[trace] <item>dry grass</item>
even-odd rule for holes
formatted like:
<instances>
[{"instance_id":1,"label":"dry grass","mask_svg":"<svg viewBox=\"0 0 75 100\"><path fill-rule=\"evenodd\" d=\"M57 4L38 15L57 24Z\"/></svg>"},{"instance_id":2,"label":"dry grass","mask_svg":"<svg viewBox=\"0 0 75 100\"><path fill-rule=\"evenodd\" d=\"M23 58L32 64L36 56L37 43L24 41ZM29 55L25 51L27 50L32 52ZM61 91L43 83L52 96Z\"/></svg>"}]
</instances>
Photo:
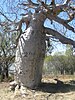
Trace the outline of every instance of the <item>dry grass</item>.
<instances>
[{"instance_id":1,"label":"dry grass","mask_svg":"<svg viewBox=\"0 0 75 100\"><path fill-rule=\"evenodd\" d=\"M3 82L5 83L0 83L0 100L75 100L75 82L74 84L75 77L73 76L66 76L68 75L64 76L57 76L59 77L55 76L50 76L46 75L48 76L43 76L42 82L43 82L38 89L35 90L31 90L27 89L27 92L25 97L22 97L20 93L20 91L17 91L15 94L13 91L9 91L9 83ZM53 80L56 78L64 82L62 83L64 84L60 84L60 85L55 82L57 81Z\"/></svg>"}]
</instances>

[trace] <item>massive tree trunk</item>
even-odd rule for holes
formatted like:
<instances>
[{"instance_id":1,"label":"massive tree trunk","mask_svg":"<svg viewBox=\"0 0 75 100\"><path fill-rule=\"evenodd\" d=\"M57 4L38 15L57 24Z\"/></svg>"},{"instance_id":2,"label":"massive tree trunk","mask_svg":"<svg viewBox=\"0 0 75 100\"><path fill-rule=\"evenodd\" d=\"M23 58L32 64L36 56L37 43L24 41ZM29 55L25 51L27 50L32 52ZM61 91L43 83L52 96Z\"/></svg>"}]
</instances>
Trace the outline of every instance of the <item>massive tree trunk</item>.
<instances>
[{"instance_id":1,"label":"massive tree trunk","mask_svg":"<svg viewBox=\"0 0 75 100\"><path fill-rule=\"evenodd\" d=\"M19 41L16 52L15 66L16 70L15 80L25 87L34 88L40 84L42 76L42 70L45 54L45 38L44 29L42 24L44 23L42 21L43 17L42 19L40 18L42 15L38 17L38 13L37 15L34 15L26 31L20 36Z\"/></svg>"},{"instance_id":2,"label":"massive tree trunk","mask_svg":"<svg viewBox=\"0 0 75 100\"><path fill-rule=\"evenodd\" d=\"M52 21L52 20L57 21L57 22L62 24L67 28L73 31L74 33L74 29L66 23L64 23L64 20L63 20L58 17L56 17L52 11L52 10L58 9L58 7L53 8L49 9L44 3L45 2L40 2L40 4L36 4L34 3L30 0L28 0L29 4L23 4L24 6L28 5L32 5L29 7L33 7L36 6L35 8L35 12L34 14L30 13L29 13L24 17L20 20L18 31L19 29L21 34L21 30L22 24L23 23L25 22L27 26L26 28L27 28L23 34L19 35L20 36L16 52L15 67L15 80L21 85L26 86L24 87L34 88L38 86L40 84L42 76L42 68L44 60L45 54L45 46L46 34L47 34L51 35L57 39L59 39L59 41L65 44L70 44L74 46L75 48L75 41L71 40L72 39L67 38L55 30L48 28L47 28L43 26L44 24L45 19L48 18ZM36 8L37 6L37 10ZM57 11L56 13L58 13Z\"/></svg>"},{"instance_id":3,"label":"massive tree trunk","mask_svg":"<svg viewBox=\"0 0 75 100\"><path fill-rule=\"evenodd\" d=\"M27 26L27 30L21 36L19 35L17 39L16 40L20 39L19 40L19 42L17 47L16 56L15 65L16 75L15 80L21 84L25 85L24 86L32 88L39 85L41 80L42 74L42 69L45 53L45 35L47 34L51 35L55 38L57 39L64 44L68 44L73 45L74 49L75 47L75 41L71 39L66 37L63 35L59 33L57 29L52 29L45 27L43 29L44 22L47 17L51 22L52 25L55 26L57 25L54 25L55 22L61 24L62 24L62 28L63 26L67 29L70 30L75 33L74 25L73 27L68 24L69 22L73 21L73 20L75 16L75 11L74 13L75 7L74 9L73 5L74 7L73 2L69 2L72 0L65 0L67 1L60 4L59 4L54 0L50 0L52 1L48 3L47 0L36 0L35 4L33 1L35 0L22 0L20 3L20 0L19 0L19 4L17 1L18 9L15 11L19 11L19 7L20 9L23 8L20 14L20 12L15 14L14 13L12 10L12 14L14 14L14 19L9 16L7 15L9 14L3 14L5 13L1 12L0 13L4 18L10 22L7 22L3 21L0 24L1 27L5 26L6 32L19 31L22 33L22 23L24 23L25 22ZM65 11L68 16L68 18L64 19L59 17L58 15L64 11ZM21 15L23 16L22 19L18 22L16 21L20 20L16 18L22 18L20 17L18 16ZM2 47L5 57L6 57L5 51ZM19 22L19 27L17 28L16 29L16 24L17 26ZM8 24L8 26L12 25L12 26L8 28L6 27ZM31 13L33 10L34 12L35 13ZM14 25L15 23L15 27L13 27ZM10 5L13 6L9 8L11 8L14 6ZM29 11L31 10L31 12ZM18 13L19 15L17 15ZM45 34L44 33L45 31ZM16 44L17 46L17 43Z\"/></svg>"}]
</instances>

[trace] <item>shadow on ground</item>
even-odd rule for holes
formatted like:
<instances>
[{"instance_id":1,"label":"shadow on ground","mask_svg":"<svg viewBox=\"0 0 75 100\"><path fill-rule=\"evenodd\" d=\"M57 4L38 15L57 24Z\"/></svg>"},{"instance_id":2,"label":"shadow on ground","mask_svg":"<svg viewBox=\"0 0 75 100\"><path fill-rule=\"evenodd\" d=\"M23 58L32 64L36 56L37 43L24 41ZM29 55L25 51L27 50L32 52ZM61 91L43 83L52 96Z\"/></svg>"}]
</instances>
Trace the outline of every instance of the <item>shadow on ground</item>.
<instances>
[{"instance_id":1,"label":"shadow on ground","mask_svg":"<svg viewBox=\"0 0 75 100\"><path fill-rule=\"evenodd\" d=\"M70 82L66 84L61 81L60 82L54 83L48 83L44 82L46 83L42 82L38 88L35 90L40 91L50 93L65 93L73 91L75 91L75 81L70 81Z\"/></svg>"}]
</instances>

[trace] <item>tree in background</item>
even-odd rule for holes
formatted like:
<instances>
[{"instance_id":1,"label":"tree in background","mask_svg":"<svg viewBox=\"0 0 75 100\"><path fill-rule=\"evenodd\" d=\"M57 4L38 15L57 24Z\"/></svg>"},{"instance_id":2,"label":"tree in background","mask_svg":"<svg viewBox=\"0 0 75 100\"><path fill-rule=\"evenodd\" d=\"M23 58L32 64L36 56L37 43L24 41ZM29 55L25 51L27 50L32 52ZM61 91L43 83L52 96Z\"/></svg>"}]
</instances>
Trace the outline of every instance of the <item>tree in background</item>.
<instances>
[{"instance_id":1,"label":"tree in background","mask_svg":"<svg viewBox=\"0 0 75 100\"><path fill-rule=\"evenodd\" d=\"M44 68L47 67L45 68L49 70L46 71L45 69L45 73L52 72L54 75L58 75L59 74L64 75L65 74L66 64L66 56L65 55L61 55L57 54L58 55L49 56L45 58L45 64ZM47 65L47 66L46 67L46 65ZM50 74L51 73L49 73L49 74Z\"/></svg>"},{"instance_id":2,"label":"tree in background","mask_svg":"<svg viewBox=\"0 0 75 100\"><path fill-rule=\"evenodd\" d=\"M0 73L2 80L9 77L9 73L7 72L9 72L9 68L14 61L15 55L15 48L12 47L15 46L16 38L17 34L16 36L17 33L11 33L6 31L8 27L9 28L11 27L5 26L4 25L0 31L0 65L1 71L0 69L1 72ZM5 23L6 23L6 22L5 21Z\"/></svg>"},{"instance_id":3,"label":"tree in background","mask_svg":"<svg viewBox=\"0 0 75 100\"><path fill-rule=\"evenodd\" d=\"M68 56L74 55L73 54L73 47L72 46L67 44L66 46L66 50L65 54Z\"/></svg>"},{"instance_id":4,"label":"tree in background","mask_svg":"<svg viewBox=\"0 0 75 100\"><path fill-rule=\"evenodd\" d=\"M60 75L58 74L65 75L74 75L75 71L75 55L69 55L69 56L65 54L64 55L60 54L61 55L58 54L56 55L52 55L54 56L50 55L45 57L44 67L43 71L44 69L44 74L49 74L53 75L51 74L56 75Z\"/></svg>"},{"instance_id":5,"label":"tree in background","mask_svg":"<svg viewBox=\"0 0 75 100\"><path fill-rule=\"evenodd\" d=\"M52 25L53 25L54 21L55 22L59 23L61 25L62 23L62 27L64 27L69 30L75 33L74 29L75 28L68 24L73 20L74 20L75 10L74 4L75 5L73 0L68 0L62 1L62 2L58 4L55 0L49 0L51 1L45 0L37 0L36 2L29 0L20 0L15 3L15 0L11 2L7 0L7 2L10 5L6 7L10 7L11 5L11 8L14 14L12 15L16 15L15 20L12 20L15 18L9 19L10 17L6 15L2 12L0 12L0 14L6 18L9 22L10 25L15 24L15 26L18 26L17 28L15 27L13 30L15 29L20 32L20 34L17 40L19 40L17 46L16 52L15 67L15 72L16 70L15 77L15 81L17 81L21 86L25 86L30 88L34 88L38 86L40 84L42 76L42 68L45 56L46 47L45 43L46 39L46 34L52 36L57 39L64 44L68 44L73 45L74 48L75 46L75 41L65 36L56 30L54 29L45 27L44 23L47 18L50 20ZM58 15L63 12L65 12L67 16L67 18L65 19L63 19L59 16ZM26 24L26 30L24 30L23 25L25 22ZM17 14L20 14L24 17L19 18ZM15 7L15 5L17 2L17 7ZM2 26L5 23L1 23ZM18 12L19 10L19 13L15 13ZM12 5L10 4L13 3ZM11 11L10 8L9 10ZM18 6L18 10L17 8ZM20 19L17 19L18 18Z\"/></svg>"},{"instance_id":6,"label":"tree in background","mask_svg":"<svg viewBox=\"0 0 75 100\"><path fill-rule=\"evenodd\" d=\"M66 72L72 74L73 75L75 71L75 65L74 67L75 63L75 55L73 53L73 47L70 45L66 45L66 53L65 51L66 57L66 69L65 67Z\"/></svg>"}]
</instances>

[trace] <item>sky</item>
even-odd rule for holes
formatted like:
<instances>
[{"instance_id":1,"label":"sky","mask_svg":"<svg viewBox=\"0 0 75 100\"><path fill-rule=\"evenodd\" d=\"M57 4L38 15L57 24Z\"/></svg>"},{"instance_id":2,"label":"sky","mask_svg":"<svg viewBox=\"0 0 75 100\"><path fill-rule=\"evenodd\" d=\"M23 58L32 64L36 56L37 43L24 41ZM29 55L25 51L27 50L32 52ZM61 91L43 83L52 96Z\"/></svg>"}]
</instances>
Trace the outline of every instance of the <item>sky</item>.
<instances>
[{"instance_id":1,"label":"sky","mask_svg":"<svg viewBox=\"0 0 75 100\"><path fill-rule=\"evenodd\" d=\"M48 19L47 19L44 24L45 24L45 27L48 27L53 29L56 28L56 29L60 34L64 35L65 31L66 33L65 36L74 40L75 40L75 33L71 32L73 31L68 30L66 31L66 29L61 25L55 22L54 23L53 25L52 25L50 20ZM61 42L57 42L53 41L52 43L54 48L52 54L52 55L56 53L54 52L61 52L65 53L66 49L66 44L62 44Z\"/></svg>"},{"instance_id":2,"label":"sky","mask_svg":"<svg viewBox=\"0 0 75 100\"><path fill-rule=\"evenodd\" d=\"M61 31L61 33L64 35L64 33L66 32L66 36L72 39L75 40L75 34L73 32L68 30L66 31L66 29L61 25L56 23L56 22L53 23L53 25L51 24L50 20L47 19L44 24L45 27L48 27L53 29L56 28L58 32L59 31L60 32ZM65 45L59 42L52 42L53 46L54 46L54 50L53 51L54 54L55 52L61 52L66 50L66 45ZM67 18L66 13L64 12L60 14L59 17L61 17L61 18L66 19ZM15 4L17 4L17 2L18 0L9 0L9 1L13 1L13 8ZM65 1L65 0L55 0L56 2L60 4L62 1ZM3 7L3 11L6 12L6 9L8 11L7 7L5 6ZM74 24L75 27L75 18L74 21L71 22L70 24ZM0 1L0 6L3 6L1 5L3 0ZM16 12L17 11L16 8L14 8L14 12ZM49 3L50 2L50 0L47 0L47 3ZM0 12L2 10L2 8L0 7ZM33 0L34 2L36 2L36 0ZM10 17L12 17L11 14ZM13 16L13 19L14 19L14 16ZM4 18L2 18L2 21ZM6 2L3 2L6 3ZM11 12L11 11L9 10ZM74 0L75 1L75 0ZM10 4L11 4L11 3ZM11 5L10 5L11 6Z\"/></svg>"},{"instance_id":3,"label":"sky","mask_svg":"<svg viewBox=\"0 0 75 100\"><path fill-rule=\"evenodd\" d=\"M64 26L57 23L55 21L53 25L52 25L50 20L48 19L47 19L44 24L45 27L48 27L53 29L56 28L59 33L62 32L60 33L64 35L64 33L66 33L65 36L74 40L75 40L75 33L71 32L73 31L67 30L66 32L66 28L62 27ZM59 42L52 42L54 48L52 54L52 55L56 53L54 52L63 52L63 54L66 50L66 45ZM68 16L67 15L65 12L63 12L59 14L59 18L60 16L61 18L66 20ZM60 4L66 1L67 0L55 0L56 2L56 3ZM72 25L72 24L75 25L75 19L69 24ZM48 3L52 0L47 0L47 4ZM36 2L36 0L32 0L35 2ZM72 0L74 1L75 1L75 0Z\"/></svg>"}]
</instances>

